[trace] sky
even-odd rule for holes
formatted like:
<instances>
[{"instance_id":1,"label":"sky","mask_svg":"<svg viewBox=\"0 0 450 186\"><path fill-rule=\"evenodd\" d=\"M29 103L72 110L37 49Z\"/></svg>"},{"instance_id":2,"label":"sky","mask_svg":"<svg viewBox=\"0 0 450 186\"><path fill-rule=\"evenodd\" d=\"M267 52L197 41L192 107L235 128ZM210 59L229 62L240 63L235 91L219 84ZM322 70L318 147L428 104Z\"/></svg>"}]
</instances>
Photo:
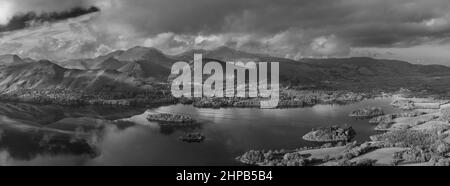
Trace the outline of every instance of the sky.
<instances>
[{"instance_id":1,"label":"sky","mask_svg":"<svg viewBox=\"0 0 450 186\"><path fill-rule=\"evenodd\" d=\"M130 48L137 45L157 48L168 54L175 54L192 49L213 49L221 46L225 46L249 52L269 54L275 56L296 59L306 58L351 57L359 56L407 60L414 63L427 64L441 64L450 65L450 2L446 0L264 0L80 0L0 0L0 54L12 53L35 58L45 58L53 60L64 60L72 58L85 58L104 54L113 50Z\"/></svg>"}]
</instances>

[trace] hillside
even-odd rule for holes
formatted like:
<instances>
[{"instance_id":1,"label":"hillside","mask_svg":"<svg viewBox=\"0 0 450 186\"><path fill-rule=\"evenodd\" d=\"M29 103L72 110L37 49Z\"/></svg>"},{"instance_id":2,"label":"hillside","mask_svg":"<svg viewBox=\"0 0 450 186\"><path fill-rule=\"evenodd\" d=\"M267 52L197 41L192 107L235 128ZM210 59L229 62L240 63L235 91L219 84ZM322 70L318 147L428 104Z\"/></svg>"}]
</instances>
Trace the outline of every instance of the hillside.
<instances>
[{"instance_id":1,"label":"hillside","mask_svg":"<svg viewBox=\"0 0 450 186\"><path fill-rule=\"evenodd\" d=\"M346 74L349 76L359 75L360 76L391 76L393 77L421 75L438 75L449 74L450 70L450 67L445 66L441 65L422 65L412 64L407 62L395 60L376 59L364 57L356 57L352 58L342 58L320 59L304 59L299 61L301 62L309 64L323 68L330 68L333 72L341 74Z\"/></svg>"},{"instance_id":2,"label":"hillside","mask_svg":"<svg viewBox=\"0 0 450 186\"><path fill-rule=\"evenodd\" d=\"M23 89L51 89L62 88L72 90L80 90L92 92L101 91L113 91L132 90L138 88L138 81L119 72L110 70L81 70L67 69L60 66L49 61L38 61L38 62L7 66L0 69L0 92L5 93L17 91Z\"/></svg>"},{"instance_id":3,"label":"hillside","mask_svg":"<svg viewBox=\"0 0 450 186\"><path fill-rule=\"evenodd\" d=\"M280 62L280 81L285 86L301 88L363 89L397 89L402 87L425 86L438 87L442 89L450 75L450 67L438 65L420 65L412 64L402 61L367 58L304 59L297 61L289 59L273 57L262 54L253 54L224 47L209 51L203 50L192 50L173 56L167 55L154 48L135 47L125 51L119 50L91 59L78 59L61 62L39 61L24 60L15 55L0 55L0 93L6 93L24 89L62 89L93 92L114 92L140 90L150 87L152 83L165 83L169 78L172 64L178 61L185 61L192 62L194 53L203 53L205 62L213 60L222 62L227 61L243 61Z\"/></svg>"},{"instance_id":4,"label":"hillside","mask_svg":"<svg viewBox=\"0 0 450 186\"><path fill-rule=\"evenodd\" d=\"M450 67L439 65L419 65L397 60L388 60L358 57L352 58L307 59L303 59L297 61L289 59L269 56L261 54L254 54L238 51L225 47L221 47L213 51L198 50L194 50L183 53L177 56L180 59L191 61L194 53L199 53L203 54L204 58L209 58L224 61L241 61L270 62L280 62L280 81L286 84L293 85L321 86L330 82L347 83L358 83L366 81L371 82L404 79L418 79L436 76L450 76ZM397 86L402 84L399 82Z\"/></svg>"}]
</instances>

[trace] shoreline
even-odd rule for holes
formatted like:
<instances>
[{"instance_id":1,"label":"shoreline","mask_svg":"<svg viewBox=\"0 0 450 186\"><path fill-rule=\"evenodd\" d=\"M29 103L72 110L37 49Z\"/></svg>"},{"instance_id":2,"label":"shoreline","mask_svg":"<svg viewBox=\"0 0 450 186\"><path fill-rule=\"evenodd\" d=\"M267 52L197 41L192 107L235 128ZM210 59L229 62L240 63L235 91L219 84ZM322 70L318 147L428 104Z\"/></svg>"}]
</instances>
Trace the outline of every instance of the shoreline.
<instances>
[{"instance_id":1,"label":"shoreline","mask_svg":"<svg viewBox=\"0 0 450 186\"><path fill-rule=\"evenodd\" d=\"M391 105L394 107L399 106L394 104L396 100L405 100L412 101L413 109L403 110L402 114L389 114L378 117L385 117L391 115L398 115L390 121L394 125L407 125L407 127L393 128L389 130L380 131L375 128L373 130L380 133L372 136L369 141L344 145L324 145L312 150L283 150L291 153L278 154L276 159L269 152L263 151L249 151L236 159L242 163L252 165L287 166L291 165L298 166L365 166L381 165L383 166L402 165L408 165L424 163L432 165L450 165L450 105L448 100L444 100L431 98L425 98L405 97L400 94L393 95L394 101ZM427 114L410 114L407 112L419 112L424 109L424 105L430 106ZM313 155L319 151L322 152L323 157L318 158ZM341 148L341 151L337 153L332 149ZM383 120L375 125L382 125ZM292 152L296 155L292 159ZM440 107L435 107L436 103Z\"/></svg>"},{"instance_id":2,"label":"shoreline","mask_svg":"<svg viewBox=\"0 0 450 186\"><path fill-rule=\"evenodd\" d=\"M100 97L111 97L113 96L97 95L90 93L82 93L63 90L51 90L47 91L27 90L27 94L0 94L0 101L5 102L34 104L39 105L54 105L71 107L90 106L108 106L125 108L150 107L164 106L180 104L187 105L192 105L197 108L211 108L215 109L224 108L256 108L260 109L260 104L261 99L257 98L188 98L177 98L166 95L161 95L162 90L154 93L139 94L135 97L115 99L105 99ZM293 90L284 90L278 105L275 109L303 108L310 107L317 105L343 105L355 103L369 99L389 96L395 93L390 93L386 94L382 92L378 93L357 93L349 91L317 90L303 90L299 91ZM36 93L31 95L30 91Z\"/></svg>"}]
</instances>

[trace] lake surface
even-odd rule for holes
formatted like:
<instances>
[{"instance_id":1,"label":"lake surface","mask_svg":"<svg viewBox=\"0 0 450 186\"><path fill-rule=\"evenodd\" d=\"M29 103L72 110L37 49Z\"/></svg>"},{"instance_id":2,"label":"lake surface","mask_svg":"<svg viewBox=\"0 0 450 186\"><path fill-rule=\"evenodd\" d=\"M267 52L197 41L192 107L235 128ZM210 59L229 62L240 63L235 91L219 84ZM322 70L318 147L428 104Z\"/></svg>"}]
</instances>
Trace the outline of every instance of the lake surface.
<instances>
[{"instance_id":1,"label":"lake surface","mask_svg":"<svg viewBox=\"0 0 450 186\"><path fill-rule=\"evenodd\" d=\"M354 140L361 142L368 140L370 136L376 133L373 129L375 126L369 124L367 120L356 120L347 116L350 112L362 108L375 106L383 108L386 113L401 112L391 107L391 98L378 98L347 105L319 105L308 108L282 109L267 110L234 108L220 109L198 109L191 106L181 105L165 106L148 110L147 112L182 114L190 116L199 121L199 125L191 127L163 127L155 122L149 122L145 119L146 109L121 109L92 107L82 108L64 108L53 106L34 106L22 104L19 105L0 103L0 165L174 165L241 165L233 159L251 149L293 149L305 146L315 146L320 144L302 140L302 136L315 128L332 125L351 126L355 129L357 135ZM188 132L200 132L206 136L206 141L198 144L190 144L179 141L178 137ZM118 119L128 122L117 122Z\"/></svg>"}]
</instances>

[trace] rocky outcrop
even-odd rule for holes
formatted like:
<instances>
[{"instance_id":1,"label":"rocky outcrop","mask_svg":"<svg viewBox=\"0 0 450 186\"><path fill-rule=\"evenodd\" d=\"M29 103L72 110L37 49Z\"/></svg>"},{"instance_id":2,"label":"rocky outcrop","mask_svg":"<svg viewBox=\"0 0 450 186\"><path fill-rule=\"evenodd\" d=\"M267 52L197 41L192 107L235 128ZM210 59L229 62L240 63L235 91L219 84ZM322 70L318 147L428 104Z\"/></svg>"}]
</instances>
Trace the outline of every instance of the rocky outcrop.
<instances>
[{"instance_id":1,"label":"rocky outcrop","mask_svg":"<svg viewBox=\"0 0 450 186\"><path fill-rule=\"evenodd\" d=\"M348 141L352 139L356 134L352 127L346 128L341 128L336 126L332 126L330 127L326 127L320 128L309 133L303 136L303 139L308 141L325 142L331 142Z\"/></svg>"},{"instance_id":2,"label":"rocky outcrop","mask_svg":"<svg viewBox=\"0 0 450 186\"><path fill-rule=\"evenodd\" d=\"M354 111L348 115L351 117L358 118L372 118L378 116L384 115L384 113L382 109L378 107L373 107L371 108L366 108Z\"/></svg>"},{"instance_id":3,"label":"rocky outcrop","mask_svg":"<svg viewBox=\"0 0 450 186\"><path fill-rule=\"evenodd\" d=\"M171 114L165 113L160 113L156 114L150 114L147 116L147 120L156 122L169 123L187 124L191 124L195 122L196 121L192 118L188 116Z\"/></svg>"}]
</instances>

